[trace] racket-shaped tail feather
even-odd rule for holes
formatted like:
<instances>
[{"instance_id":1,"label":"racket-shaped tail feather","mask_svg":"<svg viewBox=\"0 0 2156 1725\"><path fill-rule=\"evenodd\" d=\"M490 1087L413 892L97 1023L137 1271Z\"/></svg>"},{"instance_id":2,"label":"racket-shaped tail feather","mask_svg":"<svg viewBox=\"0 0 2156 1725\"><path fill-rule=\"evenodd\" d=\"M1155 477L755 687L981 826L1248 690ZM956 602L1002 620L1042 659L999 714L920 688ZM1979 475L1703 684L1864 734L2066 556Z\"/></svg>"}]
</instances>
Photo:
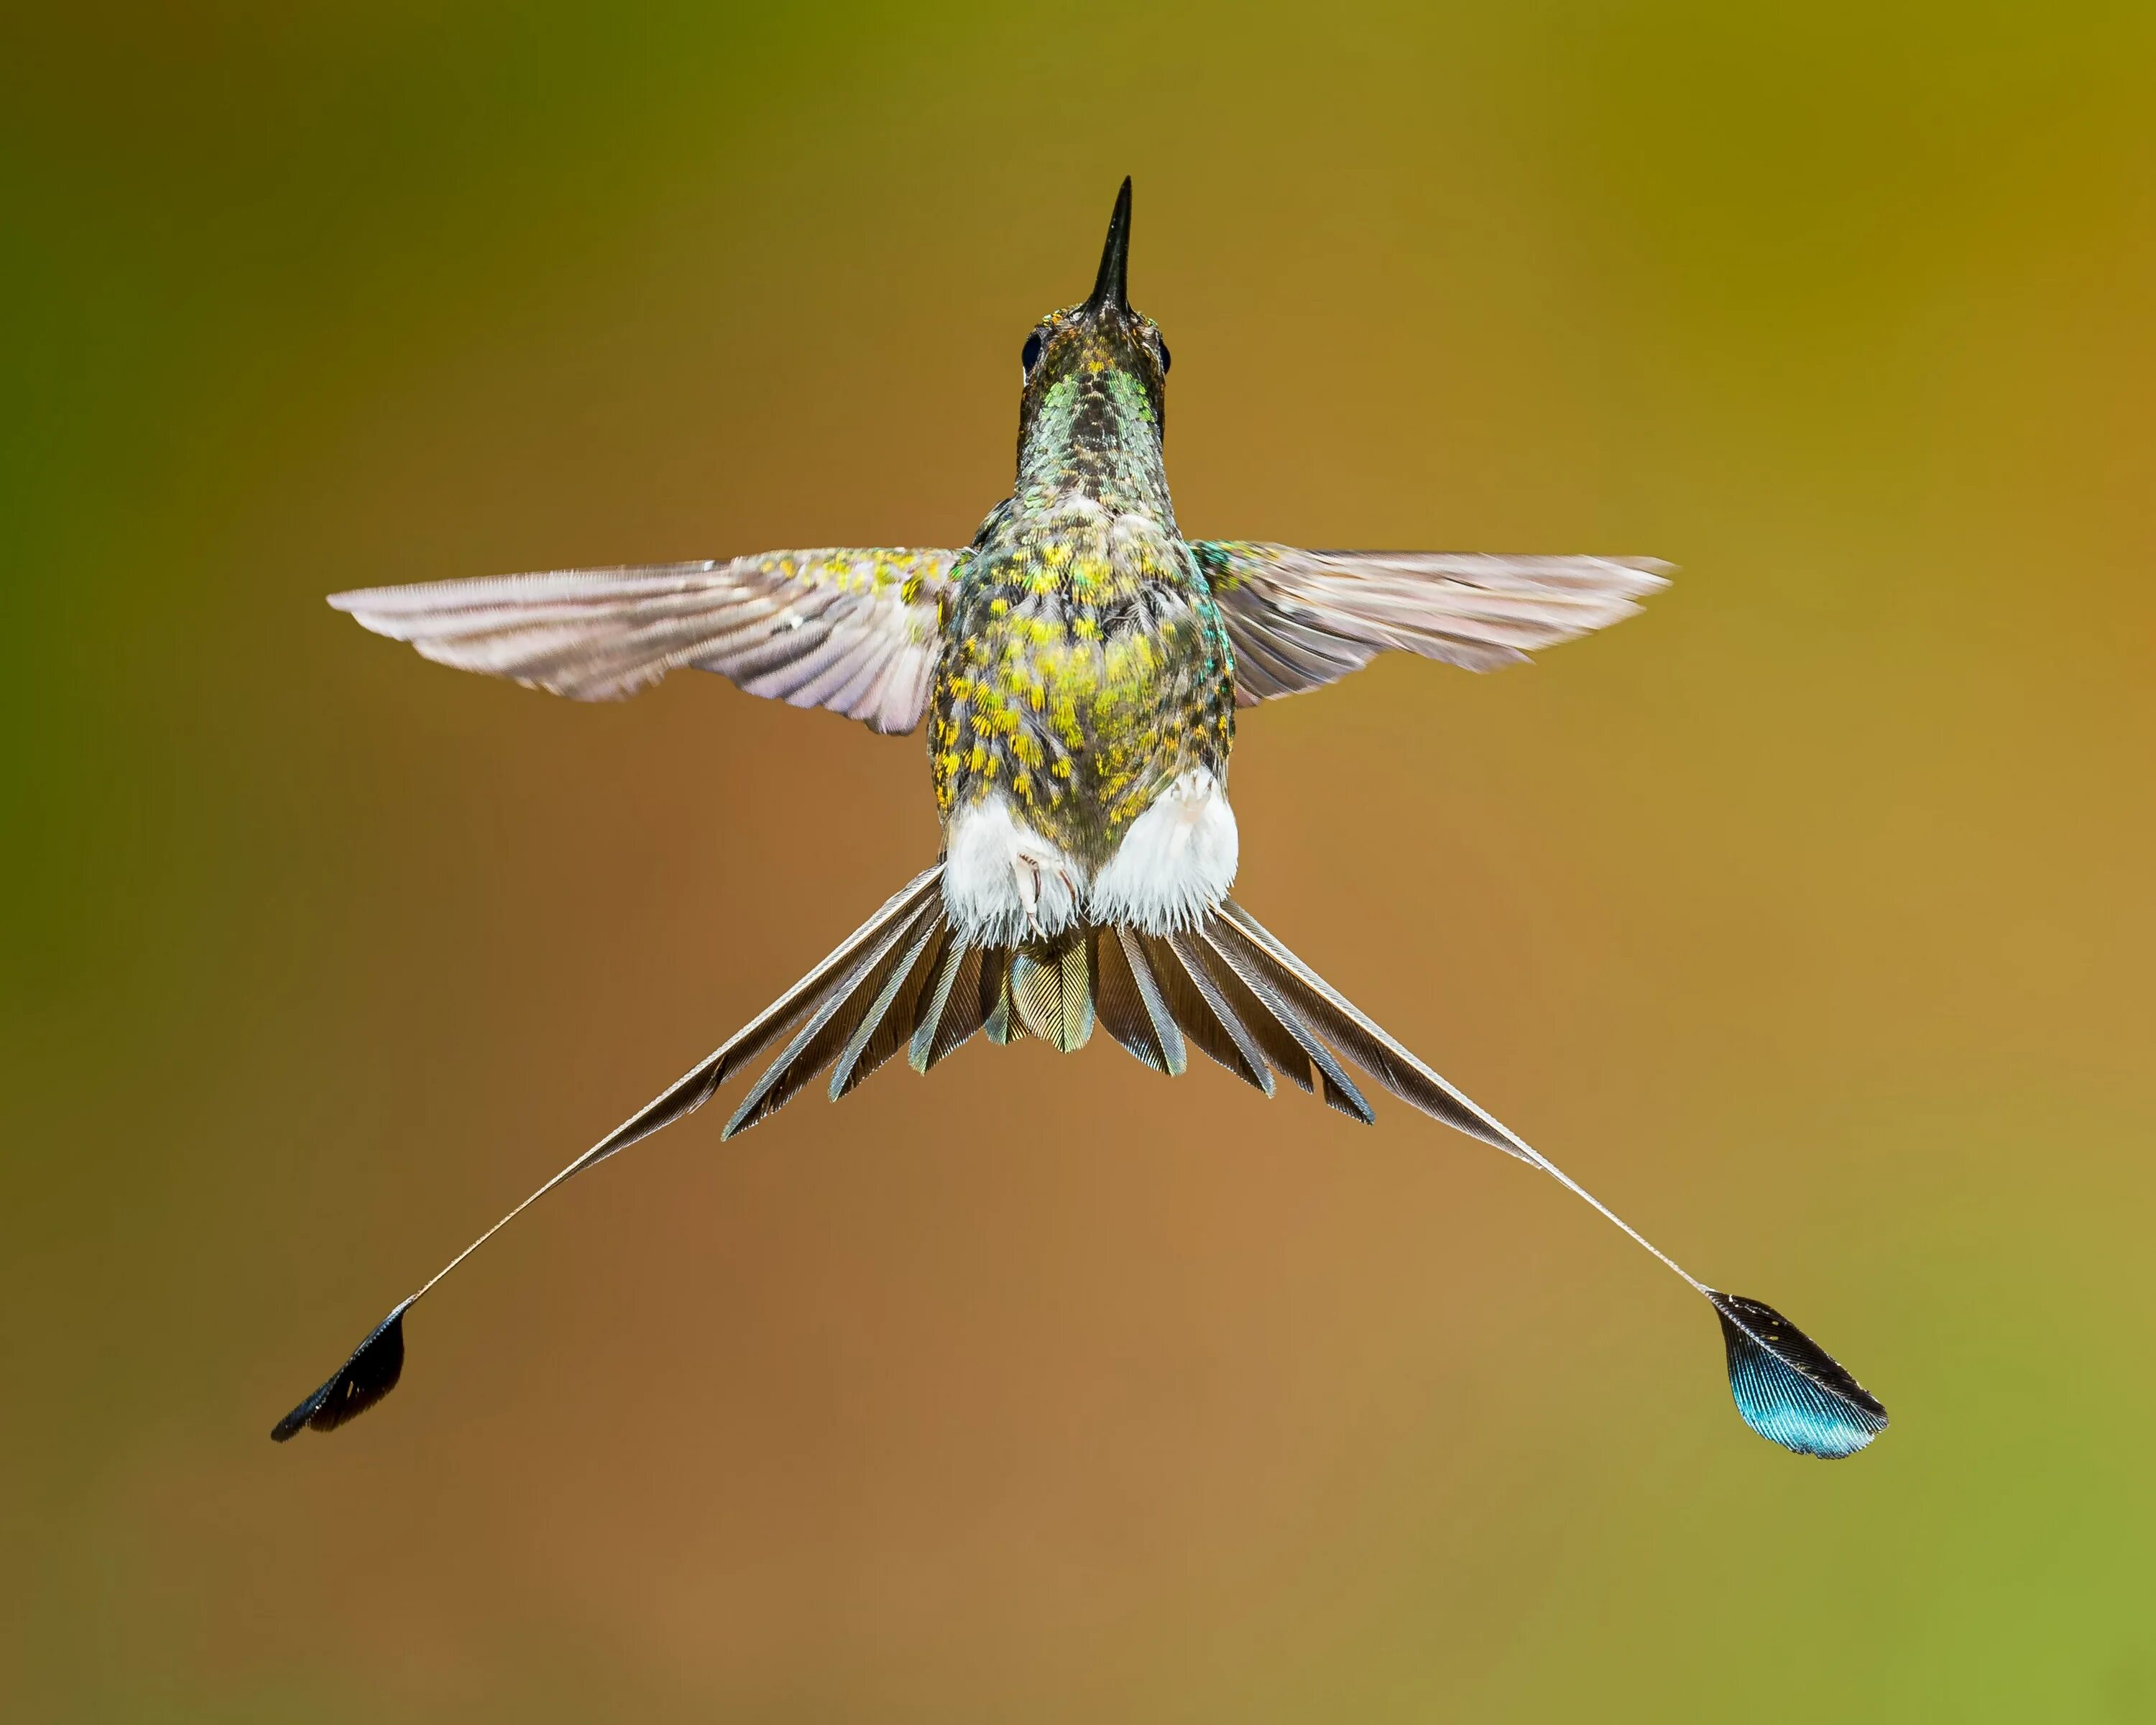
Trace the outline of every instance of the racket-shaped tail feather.
<instances>
[{"instance_id":1,"label":"racket-shaped tail feather","mask_svg":"<svg viewBox=\"0 0 2156 1725\"><path fill-rule=\"evenodd\" d=\"M375 1405L395 1388L401 1377L404 1358L403 1318L413 1300L401 1302L362 1343L336 1373L279 1421L271 1432L273 1441L285 1442L304 1429L326 1432L337 1429Z\"/></svg>"},{"instance_id":2,"label":"racket-shaped tail feather","mask_svg":"<svg viewBox=\"0 0 2156 1725\"><path fill-rule=\"evenodd\" d=\"M1016 945L969 943L947 920L937 867L916 878L755 1021L502 1219L379 1324L335 1376L277 1424L272 1435L282 1442L302 1429L331 1430L386 1397L401 1375L406 1311L482 1243L552 1187L702 1105L728 1079L775 1046L779 1051L745 1094L722 1137L761 1123L829 1070L831 1097L846 1095L902 1049L923 1073L982 1032L998 1045L1029 1038L1067 1053L1085 1045L1097 1026L1147 1067L1177 1076L1194 1049L1269 1096L1277 1075L1364 1124L1375 1115L1348 1066L1412 1106L1539 1168L1590 1204L1712 1304L1724 1331L1732 1391L1743 1420L1763 1437L1800 1454L1844 1457L1864 1447L1887 1424L1885 1410L1846 1371L1769 1307L1709 1289L1378 1026L1231 900L1193 929L1159 935L1116 925L1081 926Z\"/></svg>"},{"instance_id":3,"label":"racket-shaped tail feather","mask_svg":"<svg viewBox=\"0 0 2156 1725\"><path fill-rule=\"evenodd\" d=\"M1761 1302L1707 1289L1705 1293L1722 1322L1732 1397L1743 1419L1758 1434L1793 1452L1824 1459L1845 1458L1866 1446L1889 1423L1885 1408L1845 1368L1774 1308Z\"/></svg>"}]
</instances>

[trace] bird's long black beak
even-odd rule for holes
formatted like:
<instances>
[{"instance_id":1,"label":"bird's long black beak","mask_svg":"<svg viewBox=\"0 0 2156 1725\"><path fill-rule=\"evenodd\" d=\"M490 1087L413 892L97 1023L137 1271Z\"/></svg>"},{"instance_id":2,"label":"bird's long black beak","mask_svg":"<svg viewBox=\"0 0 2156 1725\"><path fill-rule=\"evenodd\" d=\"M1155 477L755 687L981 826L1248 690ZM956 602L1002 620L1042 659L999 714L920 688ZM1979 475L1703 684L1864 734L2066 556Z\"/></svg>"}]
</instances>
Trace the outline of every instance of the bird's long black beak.
<instances>
[{"instance_id":1,"label":"bird's long black beak","mask_svg":"<svg viewBox=\"0 0 2156 1725\"><path fill-rule=\"evenodd\" d=\"M1094 289L1083 310L1089 316L1096 316L1110 311L1127 316L1130 310L1127 296L1127 272L1132 203L1132 181L1127 176L1122 182L1112 215Z\"/></svg>"}]
</instances>

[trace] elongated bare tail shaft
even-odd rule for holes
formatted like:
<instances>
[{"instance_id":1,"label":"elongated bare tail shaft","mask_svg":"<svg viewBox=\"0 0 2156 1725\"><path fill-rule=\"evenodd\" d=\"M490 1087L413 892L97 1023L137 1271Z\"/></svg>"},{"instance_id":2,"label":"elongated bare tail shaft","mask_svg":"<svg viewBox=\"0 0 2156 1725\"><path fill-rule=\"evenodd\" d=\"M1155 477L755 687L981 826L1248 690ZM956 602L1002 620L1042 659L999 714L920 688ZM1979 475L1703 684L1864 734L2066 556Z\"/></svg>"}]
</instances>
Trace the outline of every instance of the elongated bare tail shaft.
<instances>
[{"instance_id":1,"label":"elongated bare tail shaft","mask_svg":"<svg viewBox=\"0 0 2156 1725\"><path fill-rule=\"evenodd\" d=\"M1014 945L971 944L952 927L944 906L940 865L918 876L762 1014L510 1212L389 1314L332 1378L280 1421L271 1435L282 1442L305 1427L332 1430L387 1395L402 1372L404 1313L484 1242L553 1187L699 1107L726 1081L776 1045L779 1051L744 1094L722 1137L765 1120L828 1070L830 1097L843 1096L901 1050L923 1073L983 1030L999 1044L1031 1036L1067 1053L1087 1043L1097 1024L1142 1063L1171 1076L1183 1073L1193 1047L1270 1096L1276 1074L1365 1124L1375 1116L1347 1065L1419 1110L1544 1172L1589 1204L1711 1302L1723 1328L1732 1390L1743 1418L1763 1435L1796 1452L1830 1458L1854 1454L1887 1425L1886 1410L1845 1370L1768 1306L1718 1291L1699 1281L1545 1158L1459 1091L1353 1006L1231 899L1188 930L1158 935L1111 923L1081 926Z\"/></svg>"}]
</instances>

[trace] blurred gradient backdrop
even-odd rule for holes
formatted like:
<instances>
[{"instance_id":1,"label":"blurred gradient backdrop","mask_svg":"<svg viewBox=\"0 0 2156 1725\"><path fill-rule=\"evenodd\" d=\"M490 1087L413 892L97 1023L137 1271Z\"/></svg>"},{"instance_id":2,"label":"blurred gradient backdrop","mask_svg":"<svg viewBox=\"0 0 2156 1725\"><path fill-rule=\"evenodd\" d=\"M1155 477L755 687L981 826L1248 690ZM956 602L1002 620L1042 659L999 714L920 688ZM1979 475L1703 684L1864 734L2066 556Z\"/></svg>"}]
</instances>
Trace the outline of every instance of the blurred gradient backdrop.
<instances>
[{"instance_id":1,"label":"blurred gradient backdrop","mask_svg":"<svg viewBox=\"0 0 2156 1725\"><path fill-rule=\"evenodd\" d=\"M78 6L0 26L6 759L0 1712L20 1720L2129 1720L2156 1717L2151 762L2156 759L2156 8L2133 3L1184 7ZM1087 286L1116 182L1137 182L1134 295L1175 346L1170 470L1187 531L1311 543L1661 554L1684 572L1639 621L1487 679L1390 659L1329 692L1246 715L1235 768L1247 903L1413 1045L1709 1280L1782 1304L1887 1399L1894 1430L1844 1466L1784 1455L1738 1424L1706 1308L1550 1182L1393 1105L1373 1132L1207 1069L1170 1085L1111 1050L971 1049L925 1082L899 1069L721 1147L710 1111L550 1200L414 1318L406 1387L349 1431L273 1448L268 1425L475 1229L724 1037L934 854L925 750L685 674L629 705L586 708L430 666L329 612L323 594L357 585L828 543L962 543L1009 481L1022 336Z\"/></svg>"}]
</instances>

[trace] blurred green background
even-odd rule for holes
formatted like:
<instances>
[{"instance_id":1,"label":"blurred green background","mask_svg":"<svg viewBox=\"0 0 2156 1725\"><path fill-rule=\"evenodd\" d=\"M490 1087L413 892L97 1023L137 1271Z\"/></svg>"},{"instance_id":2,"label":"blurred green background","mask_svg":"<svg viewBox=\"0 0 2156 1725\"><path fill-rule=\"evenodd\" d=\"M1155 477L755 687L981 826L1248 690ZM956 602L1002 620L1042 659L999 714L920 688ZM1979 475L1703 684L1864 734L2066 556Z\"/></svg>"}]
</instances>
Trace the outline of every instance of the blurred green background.
<instances>
[{"instance_id":1,"label":"blurred green background","mask_svg":"<svg viewBox=\"0 0 2156 1725\"><path fill-rule=\"evenodd\" d=\"M2156 622L2156 9L2128 4L1183 7L555 8L377 3L57 8L0 26L0 538L7 582L0 1476L0 1712L24 1720L2128 1720L2155 1717L2151 912ZM1708 1279L1786 1307L1887 1400L1896 1427L1859 1461L1814 1465L1748 1435L1729 1405L1710 1314L1549 1182L1394 1106L1373 1132L1205 1070L1170 1086L1111 1050L971 1049L925 1082L900 1070L721 1147L708 1111L537 1210L413 1319L405 1389L346 1433L274 1449L267 1426L450 1250L748 1016L934 852L924 750L684 675L629 705L590 709L431 667L326 609L349 586L825 543L961 543L1009 480L1021 338L1086 285L1120 176L1137 180L1134 295L1175 345L1170 466L1187 531L1313 543L1661 554L1685 572L1640 621L1495 678L1389 660L1330 692L1246 716L1235 776L1247 903L1406 1040Z\"/></svg>"}]
</instances>

